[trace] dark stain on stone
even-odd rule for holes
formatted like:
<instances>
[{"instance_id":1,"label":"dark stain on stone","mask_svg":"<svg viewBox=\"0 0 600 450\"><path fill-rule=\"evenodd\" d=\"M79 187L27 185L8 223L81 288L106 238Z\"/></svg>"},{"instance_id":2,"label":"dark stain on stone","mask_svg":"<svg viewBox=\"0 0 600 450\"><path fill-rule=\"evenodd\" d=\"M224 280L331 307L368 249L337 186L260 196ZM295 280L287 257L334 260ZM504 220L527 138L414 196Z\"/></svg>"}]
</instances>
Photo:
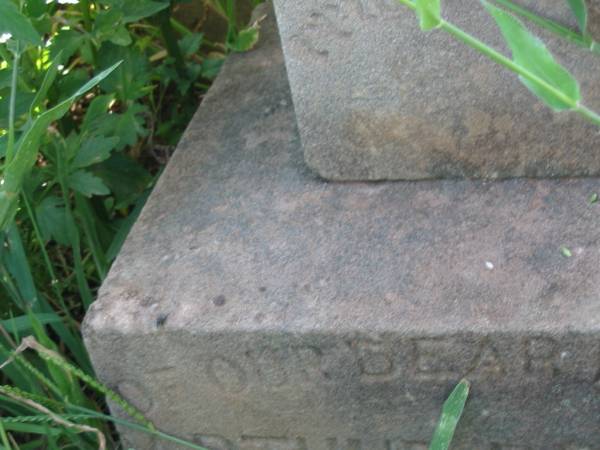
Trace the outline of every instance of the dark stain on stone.
<instances>
[{"instance_id":1,"label":"dark stain on stone","mask_svg":"<svg viewBox=\"0 0 600 450\"><path fill-rule=\"evenodd\" d=\"M259 286L259 291L264 293L265 292L267 291L267 287L263 286L261 286L260 288Z\"/></svg>"},{"instance_id":2,"label":"dark stain on stone","mask_svg":"<svg viewBox=\"0 0 600 450\"><path fill-rule=\"evenodd\" d=\"M216 296L212 301L215 306L224 306L226 302L226 298L223 294Z\"/></svg>"},{"instance_id":3,"label":"dark stain on stone","mask_svg":"<svg viewBox=\"0 0 600 450\"><path fill-rule=\"evenodd\" d=\"M160 314L157 318L155 323L157 328L160 328L164 326L168 318L169 314Z\"/></svg>"}]
</instances>

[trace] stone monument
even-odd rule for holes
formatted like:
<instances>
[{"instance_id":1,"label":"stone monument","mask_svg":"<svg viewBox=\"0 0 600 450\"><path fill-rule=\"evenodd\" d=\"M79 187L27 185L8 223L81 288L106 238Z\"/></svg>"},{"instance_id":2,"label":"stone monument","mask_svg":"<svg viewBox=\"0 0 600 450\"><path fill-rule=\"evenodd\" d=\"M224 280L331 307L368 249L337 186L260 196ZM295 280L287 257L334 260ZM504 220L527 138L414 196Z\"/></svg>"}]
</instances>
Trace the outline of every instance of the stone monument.
<instances>
[{"instance_id":1,"label":"stone monument","mask_svg":"<svg viewBox=\"0 0 600 450\"><path fill-rule=\"evenodd\" d=\"M587 176L600 174L599 138L597 128L574 113L554 114L533 97L514 75L443 32L421 32L414 14L394 0L274 0L299 127L307 164L325 178L336 180L407 180L449 178L490 178ZM600 90L597 75L600 71L600 57L541 29L532 27L556 56L581 82L583 99L595 110L600 110ZM508 53L496 24L478 1L470 0L443 1L443 16L492 46ZM577 28L566 0L534 0L520 3L544 15Z\"/></svg>"},{"instance_id":2,"label":"stone monument","mask_svg":"<svg viewBox=\"0 0 600 450\"><path fill-rule=\"evenodd\" d=\"M309 152L317 152L307 126L313 123L326 142L335 134L313 121L301 95L319 95L313 75L305 81L315 92L296 91L296 117L273 11L264 6L257 15L266 15L256 50L230 57L191 124L127 240L86 319L83 333L99 378L142 410L159 429L213 450L426 450L443 401L463 376L472 382L472 392L452 450L600 450L600 205L588 203L588 197L600 187L597 179L436 180L413 182L326 182L306 165L300 136ZM558 150L556 170L598 171L598 157L573 146L572 160ZM157 450L185 448L121 428L126 449ZM509 100L499 99L500 114L487 104L487 113L474 112L473 123L503 123L508 134L514 121ZM554 119L581 132L581 146L589 139L590 128L566 116ZM423 135L427 143L456 139L453 129ZM343 161L341 147L323 147L324 161ZM363 61L356 59L351 77L365 77ZM392 169L384 178L398 174L399 159L388 152ZM527 113L548 119L550 113L537 106ZM365 83L364 102L379 95ZM438 177L425 160L433 151L422 155L425 173ZM373 132L376 143L398 136ZM354 128L378 126L355 117ZM449 162L462 148L457 141L445 160ZM487 164L473 166L474 174L487 175ZM570 259L559 252L562 245L572 249ZM293 78L298 62L287 60ZM535 158L546 154L542 146L534 148ZM382 174L369 169L351 176ZM508 161L518 153L499 151ZM468 111L452 111L461 120ZM510 168L535 166L520 162ZM113 414L125 414L112 404Z\"/></svg>"}]
</instances>

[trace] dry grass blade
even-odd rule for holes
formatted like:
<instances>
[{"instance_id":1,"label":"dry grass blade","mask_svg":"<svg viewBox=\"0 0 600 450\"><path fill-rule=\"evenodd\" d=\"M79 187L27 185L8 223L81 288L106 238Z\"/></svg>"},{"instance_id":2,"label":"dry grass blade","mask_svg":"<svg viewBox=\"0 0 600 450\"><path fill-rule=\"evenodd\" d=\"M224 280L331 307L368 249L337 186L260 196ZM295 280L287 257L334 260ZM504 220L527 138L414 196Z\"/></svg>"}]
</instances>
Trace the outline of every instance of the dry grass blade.
<instances>
[{"instance_id":1,"label":"dry grass blade","mask_svg":"<svg viewBox=\"0 0 600 450\"><path fill-rule=\"evenodd\" d=\"M28 406L44 414L57 424L80 433L92 433L96 435L98 439L98 450L106 450L106 439L103 433L99 429L86 425L73 423L60 417L44 406L30 399L21 397L7 390L0 388L0 392L4 395L18 402Z\"/></svg>"}]
</instances>

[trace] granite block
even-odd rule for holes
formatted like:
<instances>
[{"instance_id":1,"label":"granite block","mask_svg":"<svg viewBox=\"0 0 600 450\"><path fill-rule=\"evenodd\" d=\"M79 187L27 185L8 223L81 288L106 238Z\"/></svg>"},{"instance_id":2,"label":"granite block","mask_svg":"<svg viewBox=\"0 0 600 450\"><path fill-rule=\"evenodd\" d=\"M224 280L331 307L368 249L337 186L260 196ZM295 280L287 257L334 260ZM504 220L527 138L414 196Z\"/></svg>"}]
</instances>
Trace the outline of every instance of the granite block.
<instances>
[{"instance_id":1,"label":"granite block","mask_svg":"<svg viewBox=\"0 0 600 450\"><path fill-rule=\"evenodd\" d=\"M462 377L471 380L472 392L452 450L600 450L600 205L587 202L591 193L600 189L598 179L330 183L322 180L305 166L279 40L270 9L257 50L230 58L192 122L131 233L86 318L83 331L98 377L139 407L162 430L214 450L426 450L445 397ZM122 428L125 444L138 450L183 449ZM572 249L571 259L560 254L562 245Z\"/></svg>"}]
</instances>

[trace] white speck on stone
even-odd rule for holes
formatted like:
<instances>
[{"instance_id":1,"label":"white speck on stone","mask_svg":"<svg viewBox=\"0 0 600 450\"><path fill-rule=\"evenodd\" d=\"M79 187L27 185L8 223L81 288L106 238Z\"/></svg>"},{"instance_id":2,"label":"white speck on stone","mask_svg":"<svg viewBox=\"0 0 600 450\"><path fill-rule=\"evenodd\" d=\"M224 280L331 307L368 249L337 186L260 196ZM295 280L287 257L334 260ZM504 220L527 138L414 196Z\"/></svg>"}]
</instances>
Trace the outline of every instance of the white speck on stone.
<instances>
[{"instance_id":1,"label":"white speck on stone","mask_svg":"<svg viewBox=\"0 0 600 450\"><path fill-rule=\"evenodd\" d=\"M486 260L485 265L488 270L493 270L495 267L493 263L489 261L487 261Z\"/></svg>"},{"instance_id":2,"label":"white speck on stone","mask_svg":"<svg viewBox=\"0 0 600 450\"><path fill-rule=\"evenodd\" d=\"M561 359L566 359L564 358L568 357L569 353L565 351L562 351L560 355Z\"/></svg>"}]
</instances>

